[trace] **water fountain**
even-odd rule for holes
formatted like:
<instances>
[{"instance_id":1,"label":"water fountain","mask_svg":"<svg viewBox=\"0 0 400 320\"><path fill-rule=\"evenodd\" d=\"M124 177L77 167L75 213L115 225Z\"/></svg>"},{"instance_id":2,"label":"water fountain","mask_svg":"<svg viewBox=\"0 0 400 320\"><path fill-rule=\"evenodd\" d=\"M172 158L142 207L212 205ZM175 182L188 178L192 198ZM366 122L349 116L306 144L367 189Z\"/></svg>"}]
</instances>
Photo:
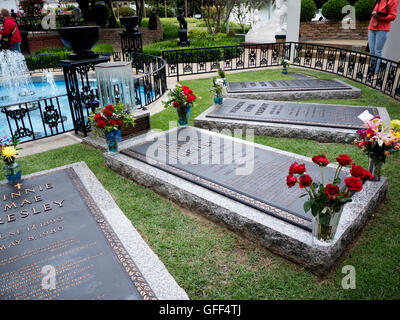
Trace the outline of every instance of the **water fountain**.
<instances>
[{"instance_id":1,"label":"water fountain","mask_svg":"<svg viewBox=\"0 0 400 320\"><path fill-rule=\"evenodd\" d=\"M55 82L53 73L50 71L46 69L42 71L44 72L43 73L42 80L43 84L46 84L42 87L43 91L43 95L45 96L49 94L51 95L49 96L56 96L57 94L57 86Z\"/></svg>"},{"instance_id":2,"label":"water fountain","mask_svg":"<svg viewBox=\"0 0 400 320\"><path fill-rule=\"evenodd\" d=\"M19 102L26 99L26 98L35 94L34 86L24 57L22 54L14 51L4 50L0 52L0 83L1 87L5 88L8 96L3 96L3 101L7 103L15 102Z\"/></svg>"}]
</instances>

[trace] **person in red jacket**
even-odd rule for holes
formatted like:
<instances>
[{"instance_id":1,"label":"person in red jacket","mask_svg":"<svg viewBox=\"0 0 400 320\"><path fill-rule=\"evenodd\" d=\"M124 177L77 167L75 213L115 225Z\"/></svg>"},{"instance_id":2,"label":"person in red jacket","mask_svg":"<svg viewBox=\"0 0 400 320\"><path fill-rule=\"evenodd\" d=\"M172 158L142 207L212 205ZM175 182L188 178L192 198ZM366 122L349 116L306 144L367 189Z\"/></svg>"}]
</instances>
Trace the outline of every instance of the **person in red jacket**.
<instances>
[{"instance_id":1,"label":"person in red jacket","mask_svg":"<svg viewBox=\"0 0 400 320\"><path fill-rule=\"evenodd\" d=\"M3 38L7 38L9 39L10 49L16 51L21 52L20 47L22 39L17 25L15 20L12 16L11 18L9 11L6 9L1 9L1 15L4 19L3 28L0 32L0 39Z\"/></svg>"},{"instance_id":2,"label":"person in red jacket","mask_svg":"<svg viewBox=\"0 0 400 320\"><path fill-rule=\"evenodd\" d=\"M386 42L388 34L391 28L391 24L396 18L399 4L399 0L376 0L374 4L374 8L371 14L372 15L368 29L368 39L369 47L371 55L374 55L380 57L382 56L382 52ZM379 59L376 64L375 73L375 79L377 76L379 71L380 61Z\"/></svg>"}]
</instances>

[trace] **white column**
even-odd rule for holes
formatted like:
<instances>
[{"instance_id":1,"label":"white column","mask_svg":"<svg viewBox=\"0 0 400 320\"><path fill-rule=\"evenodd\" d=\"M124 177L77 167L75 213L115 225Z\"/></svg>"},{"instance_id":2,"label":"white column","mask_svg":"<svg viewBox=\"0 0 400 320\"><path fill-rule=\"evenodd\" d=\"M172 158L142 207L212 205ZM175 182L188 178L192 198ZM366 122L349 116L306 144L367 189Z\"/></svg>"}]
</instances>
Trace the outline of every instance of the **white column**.
<instances>
[{"instance_id":1,"label":"white column","mask_svg":"<svg viewBox=\"0 0 400 320\"><path fill-rule=\"evenodd\" d=\"M383 51L383 57L390 60L399 61L400 57L400 43L399 39L400 29L400 3L399 5L398 12L396 20L392 22L391 30L389 33L387 41Z\"/></svg>"},{"instance_id":2,"label":"white column","mask_svg":"<svg viewBox=\"0 0 400 320\"><path fill-rule=\"evenodd\" d=\"M288 8L289 8L287 16L287 30L286 41L289 42L299 42L300 23L301 5L301 1L299 0L288 0Z\"/></svg>"}]
</instances>

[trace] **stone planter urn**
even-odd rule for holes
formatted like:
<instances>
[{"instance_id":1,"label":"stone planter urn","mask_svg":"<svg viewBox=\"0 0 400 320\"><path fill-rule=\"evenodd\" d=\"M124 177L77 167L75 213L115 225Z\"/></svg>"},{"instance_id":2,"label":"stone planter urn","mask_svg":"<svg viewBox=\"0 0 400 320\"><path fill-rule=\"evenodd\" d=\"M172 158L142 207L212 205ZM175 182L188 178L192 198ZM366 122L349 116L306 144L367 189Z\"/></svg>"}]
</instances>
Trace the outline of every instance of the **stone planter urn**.
<instances>
[{"instance_id":1,"label":"stone planter urn","mask_svg":"<svg viewBox=\"0 0 400 320\"><path fill-rule=\"evenodd\" d=\"M77 26L75 27L67 27L59 29L59 33L62 41L65 46L73 50L73 53L69 54L68 58L72 60L84 60L89 59L98 58L99 55L91 50L96 43L99 39L99 34L100 26Z\"/></svg>"}]
</instances>

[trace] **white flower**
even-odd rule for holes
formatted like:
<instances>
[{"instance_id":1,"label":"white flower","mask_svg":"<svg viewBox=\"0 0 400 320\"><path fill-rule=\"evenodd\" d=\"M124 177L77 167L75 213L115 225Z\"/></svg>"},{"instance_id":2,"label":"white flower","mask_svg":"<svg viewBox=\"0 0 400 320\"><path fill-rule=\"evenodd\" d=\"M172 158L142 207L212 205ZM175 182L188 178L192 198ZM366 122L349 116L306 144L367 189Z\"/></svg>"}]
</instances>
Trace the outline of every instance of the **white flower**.
<instances>
[{"instance_id":1,"label":"white flower","mask_svg":"<svg viewBox=\"0 0 400 320\"><path fill-rule=\"evenodd\" d=\"M358 117L362 122L366 123L368 121L373 119L375 117L371 114L370 114L368 110L365 110L365 111L358 116Z\"/></svg>"}]
</instances>

